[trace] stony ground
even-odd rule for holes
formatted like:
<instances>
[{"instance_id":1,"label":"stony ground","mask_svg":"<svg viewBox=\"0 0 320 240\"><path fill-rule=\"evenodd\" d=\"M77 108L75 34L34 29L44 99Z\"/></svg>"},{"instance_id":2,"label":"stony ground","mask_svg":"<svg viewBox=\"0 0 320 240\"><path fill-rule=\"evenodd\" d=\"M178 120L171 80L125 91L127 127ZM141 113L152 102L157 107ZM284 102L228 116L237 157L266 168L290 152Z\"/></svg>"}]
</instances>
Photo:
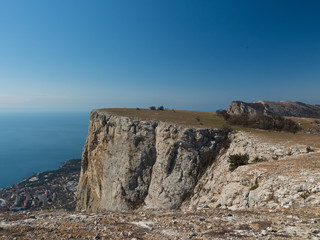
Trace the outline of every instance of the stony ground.
<instances>
[{"instance_id":1,"label":"stony ground","mask_svg":"<svg viewBox=\"0 0 320 240\"><path fill-rule=\"evenodd\" d=\"M19 212L18 213L6 212L0 214L0 239L102 239L129 239L133 240L140 239L227 239L320 239L320 208L309 208L292 209L279 209L275 210L265 209L258 209L251 211L234 211L218 209L204 209L193 211L129 211L101 213L95 214L60 211L47 211Z\"/></svg>"}]
</instances>

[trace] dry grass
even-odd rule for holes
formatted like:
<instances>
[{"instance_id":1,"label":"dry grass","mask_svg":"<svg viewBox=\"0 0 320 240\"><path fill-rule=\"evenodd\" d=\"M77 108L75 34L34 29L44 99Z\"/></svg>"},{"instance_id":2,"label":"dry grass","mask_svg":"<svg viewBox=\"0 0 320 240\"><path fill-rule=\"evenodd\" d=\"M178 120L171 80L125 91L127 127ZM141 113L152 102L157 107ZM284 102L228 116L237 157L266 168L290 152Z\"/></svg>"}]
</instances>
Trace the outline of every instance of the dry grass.
<instances>
[{"instance_id":1,"label":"dry grass","mask_svg":"<svg viewBox=\"0 0 320 240\"><path fill-rule=\"evenodd\" d=\"M284 160L263 162L256 164L252 164L251 167L255 169L258 169L262 171L267 172L273 176L278 175L291 175L298 174L298 175L302 172L319 172L320 170L320 153L318 152L316 153L311 153L307 155L303 155L291 156Z\"/></svg>"},{"instance_id":2,"label":"dry grass","mask_svg":"<svg viewBox=\"0 0 320 240\"><path fill-rule=\"evenodd\" d=\"M253 135L258 137L263 141L274 143L279 143L288 146L294 145L296 144L309 146L314 149L320 149L320 134L306 134L308 133L299 132L295 134L287 132L283 132L267 131L252 129L241 129L243 130L252 133Z\"/></svg>"},{"instance_id":3,"label":"dry grass","mask_svg":"<svg viewBox=\"0 0 320 240\"><path fill-rule=\"evenodd\" d=\"M112 108L110 109L101 109L101 110L117 115L129 117L134 119L143 120L152 120L154 119L175 124L178 124L190 127L203 128L221 128L225 122L222 118L218 117L215 112L192 111L172 110L166 110L162 111L145 109L136 110L138 109L118 108Z\"/></svg>"},{"instance_id":4,"label":"dry grass","mask_svg":"<svg viewBox=\"0 0 320 240\"><path fill-rule=\"evenodd\" d=\"M222 128L226 123L224 119L217 116L215 112L192 111L172 110L166 110L162 111L145 109L136 110L138 109L118 108L113 108L109 109L100 109L103 111L122 116L126 116L134 119L143 120L150 120L154 119L175 124L178 124L190 127L201 128ZM320 134L308 134L301 132L295 134L287 132L266 131L237 126L232 126L233 129L243 131L249 132L267 142L278 143L290 146L290 145L297 144L309 146L315 149L320 149ZM313 124L316 119L289 117L295 121L301 123L302 129L319 128L319 127Z\"/></svg>"},{"instance_id":5,"label":"dry grass","mask_svg":"<svg viewBox=\"0 0 320 240\"><path fill-rule=\"evenodd\" d=\"M320 119L311 118L307 118L291 117L285 117L287 118L297 122L300 123L303 130L310 129L319 129L320 127L315 124L315 121L320 121Z\"/></svg>"}]
</instances>

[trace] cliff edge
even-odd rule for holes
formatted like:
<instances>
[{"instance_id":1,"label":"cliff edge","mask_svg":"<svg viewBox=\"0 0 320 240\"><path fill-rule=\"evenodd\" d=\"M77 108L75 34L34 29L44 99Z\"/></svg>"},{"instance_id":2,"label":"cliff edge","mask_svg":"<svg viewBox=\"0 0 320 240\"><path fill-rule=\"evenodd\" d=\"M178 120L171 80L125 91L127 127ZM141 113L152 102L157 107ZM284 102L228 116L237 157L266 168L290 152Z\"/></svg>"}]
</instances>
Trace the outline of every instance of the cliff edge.
<instances>
[{"instance_id":1,"label":"cliff edge","mask_svg":"<svg viewBox=\"0 0 320 240\"><path fill-rule=\"evenodd\" d=\"M320 175L319 146L315 145L311 148L298 142L288 143L289 138L294 138L288 133L280 133L264 132L269 138L259 138L256 132L228 132L222 129L208 128L194 128L156 120L141 120L111 113L106 110L95 110L91 112L88 137L84 147L80 177L77 194L77 210L86 211L107 210L111 211L137 209L176 209L213 208L219 207L233 210L259 207L278 208L296 206L318 206L320 202ZM229 168L229 156L238 154L249 154L249 164L237 168L231 172ZM300 133L299 138L310 138L317 142L320 136ZM276 136L283 136L286 141L275 141Z\"/></svg>"},{"instance_id":2,"label":"cliff edge","mask_svg":"<svg viewBox=\"0 0 320 240\"><path fill-rule=\"evenodd\" d=\"M297 117L316 118L320 118L320 105L311 105L299 102L291 101L282 101L278 102L266 101L261 101L250 103L239 101L232 101L227 110L228 114L239 114L246 113L255 115L256 114L275 114L285 116Z\"/></svg>"},{"instance_id":3,"label":"cliff edge","mask_svg":"<svg viewBox=\"0 0 320 240\"><path fill-rule=\"evenodd\" d=\"M83 152L82 165L77 195L77 210L118 210L142 208L165 209L174 209L179 208L182 202L190 196L203 170L212 163L227 138L227 133L220 129L199 129L180 126L155 120L143 121L111 114L104 110L95 110L91 112L88 137Z\"/></svg>"}]
</instances>

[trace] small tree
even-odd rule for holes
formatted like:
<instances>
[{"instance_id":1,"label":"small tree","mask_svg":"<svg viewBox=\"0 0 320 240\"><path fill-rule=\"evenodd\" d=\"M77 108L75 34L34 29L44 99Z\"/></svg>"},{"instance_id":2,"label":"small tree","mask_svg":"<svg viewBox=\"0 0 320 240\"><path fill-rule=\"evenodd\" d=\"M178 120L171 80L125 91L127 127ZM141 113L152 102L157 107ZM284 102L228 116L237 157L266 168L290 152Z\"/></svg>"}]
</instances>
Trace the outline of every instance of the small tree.
<instances>
[{"instance_id":1,"label":"small tree","mask_svg":"<svg viewBox=\"0 0 320 240\"><path fill-rule=\"evenodd\" d=\"M240 166L242 166L248 164L249 159L249 155L247 153L245 154L238 154L230 155L229 158L228 162L230 163L229 168L230 171L233 171Z\"/></svg>"},{"instance_id":2,"label":"small tree","mask_svg":"<svg viewBox=\"0 0 320 240\"><path fill-rule=\"evenodd\" d=\"M314 151L309 145L306 149L307 153L314 152Z\"/></svg>"},{"instance_id":3,"label":"small tree","mask_svg":"<svg viewBox=\"0 0 320 240\"><path fill-rule=\"evenodd\" d=\"M156 107L154 106L150 106L150 108L148 109L152 110L156 110Z\"/></svg>"},{"instance_id":4,"label":"small tree","mask_svg":"<svg viewBox=\"0 0 320 240\"><path fill-rule=\"evenodd\" d=\"M225 120L227 120L231 117L230 114L228 114L226 110L217 110L216 112L217 116L221 117Z\"/></svg>"}]
</instances>

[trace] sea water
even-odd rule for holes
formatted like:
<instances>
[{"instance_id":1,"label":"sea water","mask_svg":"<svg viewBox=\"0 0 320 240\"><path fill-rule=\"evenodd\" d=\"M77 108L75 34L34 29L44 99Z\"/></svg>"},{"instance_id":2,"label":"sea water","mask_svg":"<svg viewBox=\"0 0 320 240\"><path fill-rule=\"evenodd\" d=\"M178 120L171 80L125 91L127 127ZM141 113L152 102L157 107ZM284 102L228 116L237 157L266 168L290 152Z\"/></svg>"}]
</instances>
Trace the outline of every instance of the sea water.
<instances>
[{"instance_id":1,"label":"sea water","mask_svg":"<svg viewBox=\"0 0 320 240\"><path fill-rule=\"evenodd\" d=\"M17 183L23 179L37 172L57 169L63 162L73 158L81 158L82 150L88 131L88 127L90 112L88 111L75 112L61 111L48 112L40 111L26 111L22 112L16 111L0 111L0 188L2 188Z\"/></svg>"}]
</instances>

